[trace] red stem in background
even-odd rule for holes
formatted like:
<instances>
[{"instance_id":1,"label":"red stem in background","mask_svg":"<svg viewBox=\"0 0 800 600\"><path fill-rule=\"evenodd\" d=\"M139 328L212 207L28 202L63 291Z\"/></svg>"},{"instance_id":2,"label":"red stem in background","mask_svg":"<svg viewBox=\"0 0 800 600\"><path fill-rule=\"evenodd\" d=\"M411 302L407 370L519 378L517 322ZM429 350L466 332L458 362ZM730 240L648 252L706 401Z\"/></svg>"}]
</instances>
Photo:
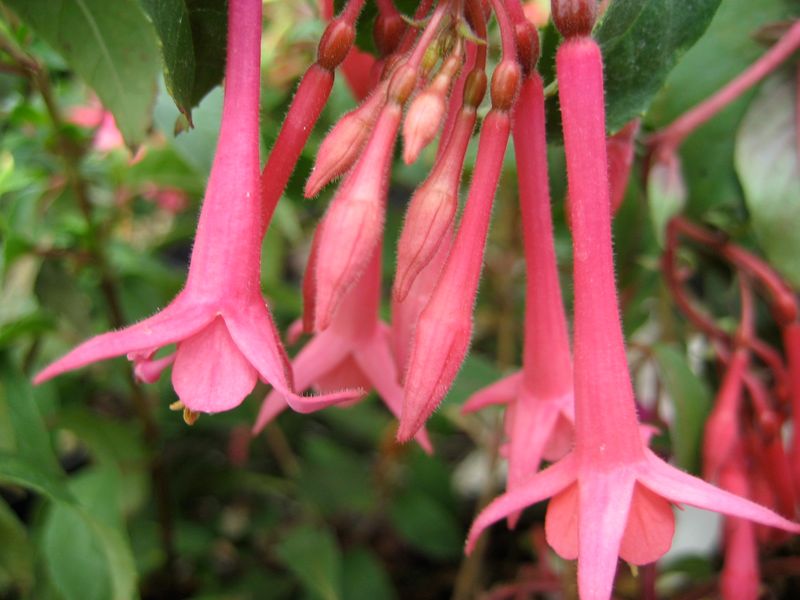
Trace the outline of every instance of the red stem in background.
<instances>
[{"instance_id":1,"label":"red stem in background","mask_svg":"<svg viewBox=\"0 0 800 600\"><path fill-rule=\"evenodd\" d=\"M710 119L785 61L800 45L800 21L796 21L777 43L746 70L709 98L685 113L660 132L653 135L649 141L652 147L659 147L665 151L674 151L688 135Z\"/></svg>"}]
</instances>

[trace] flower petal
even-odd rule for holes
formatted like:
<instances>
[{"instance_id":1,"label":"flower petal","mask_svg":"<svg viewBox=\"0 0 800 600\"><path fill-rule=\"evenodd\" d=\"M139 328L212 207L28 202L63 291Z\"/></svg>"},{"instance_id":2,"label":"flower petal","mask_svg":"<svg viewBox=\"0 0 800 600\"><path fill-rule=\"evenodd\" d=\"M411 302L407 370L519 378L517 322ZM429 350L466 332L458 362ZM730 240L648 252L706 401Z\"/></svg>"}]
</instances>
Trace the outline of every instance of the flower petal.
<instances>
[{"instance_id":1,"label":"flower petal","mask_svg":"<svg viewBox=\"0 0 800 600\"><path fill-rule=\"evenodd\" d=\"M628 520L622 540L619 553L621 558L631 564L641 565L653 562L657 560L668 551L671 546L675 529L675 520L672 507L669 502L642 485L637 483L634 489Z\"/></svg>"},{"instance_id":2,"label":"flower petal","mask_svg":"<svg viewBox=\"0 0 800 600\"><path fill-rule=\"evenodd\" d=\"M531 477L526 483L516 490L508 491L491 502L478 516L473 523L467 538L466 552L470 553L483 530L499 520L506 518L512 514L557 494L573 483L576 477L576 462L574 454L570 454L557 463Z\"/></svg>"},{"instance_id":3,"label":"flower petal","mask_svg":"<svg viewBox=\"0 0 800 600\"><path fill-rule=\"evenodd\" d=\"M461 409L461 413L464 414L475 412L489 406L501 404L505 404L517 397L519 393L522 380L522 371L517 371L483 388L472 395L466 400Z\"/></svg>"},{"instance_id":4,"label":"flower petal","mask_svg":"<svg viewBox=\"0 0 800 600\"><path fill-rule=\"evenodd\" d=\"M545 521L545 531L547 542L560 557L566 560L574 560L578 558L578 503L579 499L578 486L576 482L552 498L548 506Z\"/></svg>"},{"instance_id":5,"label":"flower petal","mask_svg":"<svg viewBox=\"0 0 800 600\"><path fill-rule=\"evenodd\" d=\"M579 494L578 525L578 587L581 600L608 600L611 596L621 543L628 519L635 482L634 474L624 467L581 476L578 486Z\"/></svg>"},{"instance_id":6,"label":"flower petal","mask_svg":"<svg viewBox=\"0 0 800 600\"><path fill-rule=\"evenodd\" d=\"M222 318L218 316L214 321L198 333L179 344L172 372L173 387L186 408L196 412L214 413L231 409L239 405L252 390L257 380L257 373L234 343Z\"/></svg>"},{"instance_id":7,"label":"flower petal","mask_svg":"<svg viewBox=\"0 0 800 600\"><path fill-rule=\"evenodd\" d=\"M740 517L762 524L800 534L800 524L791 521L756 503L720 489L700 479L690 475L666 463L655 455L652 451L646 450L647 461L645 469L638 476L641 483L656 493L676 504L685 504L731 516Z\"/></svg>"},{"instance_id":8,"label":"flower petal","mask_svg":"<svg viewBox=\"0 0 800 600\"><path fill-rule=\"evenodd\" d=\"M214 312L206 305L188 303L180 294L172 303L153 316L121 330L98 335L84 342L37 374L33 380L35 384L39 384L65 372L83 367L91 363L122 355L147 349L154 349L183 340L195 334L213 319Z\"/></svg>"},{"instance_id":9,"label":"flower petal","mask_svg":"<svg viewBox=\"0 0 800 600\"><path fill-rule=\"evenodd\" d=\"M349 347L338 337L332 335L327 331L315 336L306 344L293 361L295 388L302 392L309 388L327 373L335 368L348 355ZM284 397L277 389L273 389L264 400L253 428L254 433L260 432L267 424L288 407L287 403Z\"/></svg>"},{"instance_id":10,"label":"flower petal","mask_svg":"<svg viewBox=\"0 0 800 600\"><path fill-rule=\"evenodd\" d=\"M376 329L376 334L369 340L356 350L354 357L359 367L367 377L383 401L395 417L399 419L402 412L403 390L398 381L398 371L391 351L385 336L382 331ZM424 427L414 436L416 440L427 454L433 454L433 448L427 432Z\"/></svg>"}]
</instances>

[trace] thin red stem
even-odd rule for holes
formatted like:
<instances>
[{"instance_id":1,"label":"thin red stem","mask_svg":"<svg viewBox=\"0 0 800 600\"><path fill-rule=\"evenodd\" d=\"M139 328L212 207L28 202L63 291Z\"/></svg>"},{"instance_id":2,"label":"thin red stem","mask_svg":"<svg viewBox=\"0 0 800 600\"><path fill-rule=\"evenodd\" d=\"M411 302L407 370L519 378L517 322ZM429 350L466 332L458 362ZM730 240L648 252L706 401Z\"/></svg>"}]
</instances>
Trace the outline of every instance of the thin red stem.
<instances>
[{"instance_id":1,"label":"thin red stem","mask_svg":"<svg viewBox=\"0 0 800 600\"><path fill-rule=\"evenodd\" d=\"M776 44L746 70L709 98L685 113L663 130L655 134L651 139L651 144L666 149L675 150L686 137L736 99L785 61L800 45L800 20L792 26Z\"/></svg>"}]
</instances>

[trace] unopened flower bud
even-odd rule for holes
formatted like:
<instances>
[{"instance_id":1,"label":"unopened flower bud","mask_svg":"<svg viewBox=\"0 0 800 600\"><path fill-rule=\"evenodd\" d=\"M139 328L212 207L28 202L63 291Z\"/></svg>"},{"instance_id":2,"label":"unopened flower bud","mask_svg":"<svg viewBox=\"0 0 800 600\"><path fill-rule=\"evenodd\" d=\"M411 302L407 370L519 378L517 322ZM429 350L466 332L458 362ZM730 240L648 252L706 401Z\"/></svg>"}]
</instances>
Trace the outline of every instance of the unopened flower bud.
<instances>
[{"instance_id":1,"label":"unopened flower bud","mask_svg":"<svg viewBox=\"0 0 800 600\"><path fill-rule=\"evenodd\" d=\"M397 48L399 44L406 26L402 18L399 14L385 15L381 13L376 18L373 31L373 38L376 46L381 56L387 56L393 53Z\"/></svg>"},{"instance_id":2,"label":"unopened flower bud","mask_svg":"<svg viewBox=\"0 0 800 600\"><path fill-rule=\"evenodd\" d=\"M533 24L527 21L517 23L515 27L515 32L518 60L525 76L534 71L540 55L540 45L538 32Z\"/></svg>"},{"instance_id":3,"label":"unopened flower bud","mask_svg":"<svg viewBox=\"0 0 800 600\"><path fill-rule=\"evenodd\" d=\"M518 91L521 74L520 66L515 62L508 60L504 60L496 67L492 76L491 89L492 104L495 109L503 111L507 111L511 109L515 100Z\"/></svg>"},{"instance_id":4,"label":"unopened flower bud","mask_svg":"<svg viewBox=\"0 0 800 600\"><path fill-rule=\"evenodd\" d=\"M319 148L314 166L304 189L304 195L309 198L314 196L327 184L347 171L354 164L366 142L385 100L386 85L382 84L359 107L342 117L326 136Z\"/></svg>"},{"instance_id":5,"label":"unopened flower bud","mask_svg":"<svg viewBox=\"0 0 800 600\"><path fill-rule=\"evenodd\" d=\"M446 109L444 96L433 91L427 90L416 96L407 113L404 121L403 132L404 146L403 157L405 164L412 164L417 158L422 150L435 136Z\"/></svg>"},{"instance_id":6,"label":"unopened flower bud","mask_svg":"<svg viewBox=\"0 0 800 600\"><path fill-rule=\"evenodd\" d=\"M330 71L335 70L344 60L351 48L355 38L355 30L352 24L340 19L336 19L328 25L319 43L317 57L317 61L320 66Z\"/></svg>"},{"instance_id":7,"label":"unopened flower bud","mask_svg":"<svg viewBox=\"0 0 800 600\"><path fill-rule=\"evenodd\" d=\"M562 35L567 38L579 36L589 36L595 23L597 15L597 4L596 0L552 0L551 4L552 10L552 17L555 25Z\"/></svg>"}]
</instances>

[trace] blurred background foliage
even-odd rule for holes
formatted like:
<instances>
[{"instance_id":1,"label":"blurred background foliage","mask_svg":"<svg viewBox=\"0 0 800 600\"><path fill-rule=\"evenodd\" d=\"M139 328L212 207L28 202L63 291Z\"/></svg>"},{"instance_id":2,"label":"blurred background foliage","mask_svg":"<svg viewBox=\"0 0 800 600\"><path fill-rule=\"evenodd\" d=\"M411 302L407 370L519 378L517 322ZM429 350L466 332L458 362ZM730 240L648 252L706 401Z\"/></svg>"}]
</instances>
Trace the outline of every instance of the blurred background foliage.
<instances>
[{"instance_id":1,"label":"blurred background foliage","mask_svg":"<svg viewBox=\"0 0 800 600\"><path fill-rule=\"evenodd\" d=\"M267 389L262 384L240 408L187 425L167 407L176 399L167 379L149 387L136 384L124 359L102 362L35 388L28 383L35 370L90 335L143 318L168 302L181 287L219 123L225 35L225 0L133 0L62 2L57 12L47 0L3 0L0 5L0 571L0 598L72 599L429 598L473 598L477 590L536 579L544 569L570 590L573 566L541 552L542 509L528 511L515 532L494 527L488 547L465 560L462 541L478 505L503 487L500 410L464 418L457 409L470 394L520 364L524 278L513 160L508 159L498 195L476 318L473 349L448 399L429 424L437 454L393 443L394 421L374 397L348 409L331 409L312 415L284 414L255 439L248 432ZM799 12L794 0L721 0L687 3L676 0L615 0L615 19L600 25L611 76L618 75L609 91L610 126L617 127L643 110L645 130L656 130L724 84L765 50L754 34ZM702 425L720 379L708 349L675 311L659 270L659 234L666 221L658 208L648 204L638 160L615 225L618 272L638 397L651 421L663 428L657 446L696 472ZM689 137L682 150L690 216L718 226L742 244L766 255L796 283L800 214L776 230L768 179L751 173L749 157L772 140L757 137L770 119L794 119L790 109L755 90ZM302 157L264 242L263 289L282 332L302 312L299 288L311 234L332 193L331 187L313 201L302 198L302 187L323 134L355 101L341 77ZM262 126L264 152L271 146L299 76L312 61L324 24L313 0L266 0L263 45ZM720 561L711 522L680 516L676 547L661 564L657 587L666 597L711 586ZM405 202L433 163L430 148L414 166L394 166L383 277L388 290ZM697 289L710 310L733 330L738 301L731 275L713 256L698 255ZM557 140L557 107L552 106L551 180L566 303L570 303L570 242L564 218L563 156ZM667 23L683 33L655 52L638 51ZM621 572L618 592L636 598L648 576ZM550 26L543 33L542 71L551 77L556 34ZM800 589L780 572L771 581L787 598ZM777 342L778 333L762 318L761 337ZM794 80L780 72L764 86L786 86Z\"/></svg>"}]
</instances>

